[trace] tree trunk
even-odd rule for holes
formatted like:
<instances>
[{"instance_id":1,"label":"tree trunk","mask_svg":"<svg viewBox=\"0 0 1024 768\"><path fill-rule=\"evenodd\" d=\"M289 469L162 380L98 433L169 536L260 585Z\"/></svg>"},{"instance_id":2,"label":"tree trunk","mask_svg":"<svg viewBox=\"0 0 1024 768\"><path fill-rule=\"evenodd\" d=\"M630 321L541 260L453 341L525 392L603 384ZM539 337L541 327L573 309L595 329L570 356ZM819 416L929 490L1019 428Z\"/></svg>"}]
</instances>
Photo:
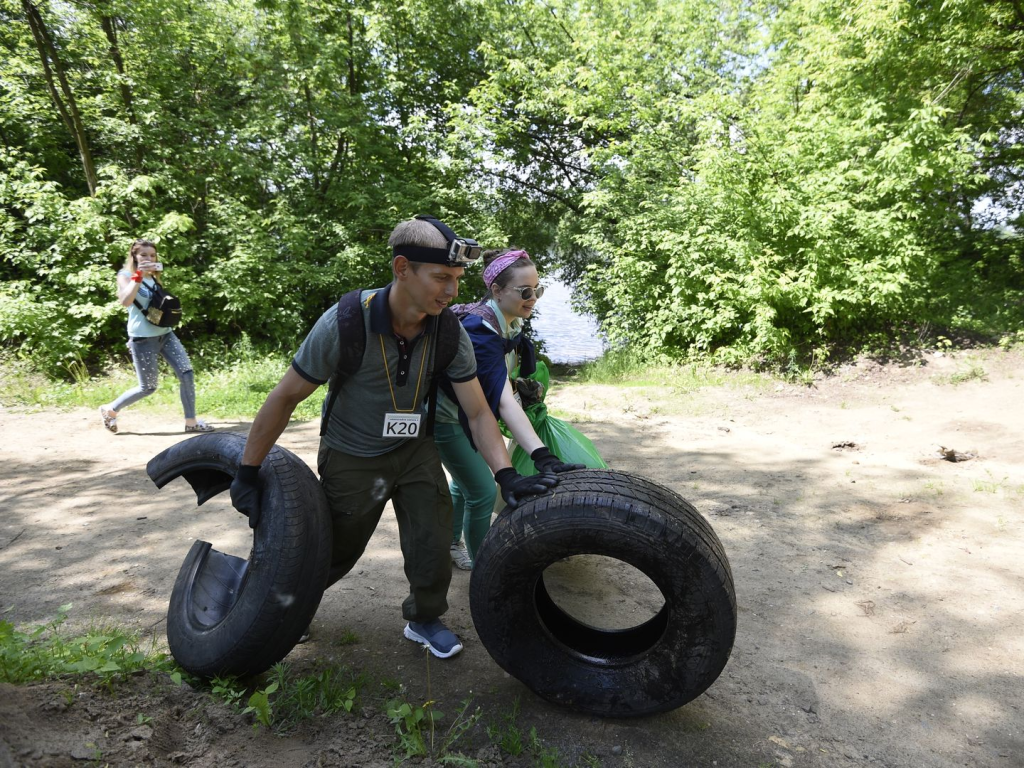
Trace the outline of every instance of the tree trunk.
<instances>
[{"instance_id":1,"label":"tree trunk","mask_svg":"<svg viewBox=\"0 0 1024 768\"><path fill-rule=\"evenodd\" d=\"M48 89L65 125L74 138L79 151L83 169L90 195L95 195L98 183L96 172L87 137L77 106L63 67L52 39L38 10L30 0L21 0L41 60ZM54 83L54 74L60 85L60 94Z\"/></svg>"},{"instance_id":2,"label":"tree trunk","mask_svg":"<svg viewBox=\"0 0 1024 768\"><path fill-rule=\"evenodd\" d=\"M100 18L100 22L109 44L109 52L115 66L118 75L119 89L126 111L129 123L137 129L138 125L137 119L134 109L132 92L128 83L123 60L118 43L113 17L103 14ZM143 150L140 137L136 135L134 139L135 160L137 169L141 170L143 159Z\"/></svg>"}]
</instances>

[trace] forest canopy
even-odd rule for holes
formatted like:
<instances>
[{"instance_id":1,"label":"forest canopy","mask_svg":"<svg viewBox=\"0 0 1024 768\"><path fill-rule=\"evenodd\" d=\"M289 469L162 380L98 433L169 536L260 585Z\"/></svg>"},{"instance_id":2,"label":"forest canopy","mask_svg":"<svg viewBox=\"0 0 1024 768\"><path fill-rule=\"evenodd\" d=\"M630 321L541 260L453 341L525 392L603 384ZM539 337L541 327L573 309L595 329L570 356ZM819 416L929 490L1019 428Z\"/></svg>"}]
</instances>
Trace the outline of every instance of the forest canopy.
<instances>
[{"instance_id":1,"label":"forest canopy","mask_svg":"<svg viewBox=\"0 0 1024 768\"><path fill-rule=\"evenodd\" d=\"M0 344L55 372L69 360L102 361L124 338L124 313L114 296L114 272L137 236L156 240L171 284L187 309L184 329L193 339L231 342L245 334L262 347L293 350L312 321L344 291L389 280L387 235L398 220L429 212L489 247L520 244L575 286L580 307L594 313L610 340L653 356L775 365L936 329L990 336L1024 329L1024 4L1019 0L783 0L779 2L679 0L302 0L0 0ZM480 292L476 275L463 293Z\"/></svg>"}]
</instances>

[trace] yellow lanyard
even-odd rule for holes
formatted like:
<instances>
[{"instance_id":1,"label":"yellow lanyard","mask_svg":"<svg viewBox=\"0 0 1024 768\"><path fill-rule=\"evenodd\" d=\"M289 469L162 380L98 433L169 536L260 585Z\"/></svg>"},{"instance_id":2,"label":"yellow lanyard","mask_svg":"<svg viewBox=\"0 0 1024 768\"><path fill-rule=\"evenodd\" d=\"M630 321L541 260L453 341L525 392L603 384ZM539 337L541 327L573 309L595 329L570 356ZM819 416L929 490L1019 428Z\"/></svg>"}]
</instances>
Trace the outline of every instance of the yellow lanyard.
<instances>
[{"instance_id":1,"label":"yellow lanyard","mask_svg":"<svg viewBox=\"0 0 1024 768\"><path fill-rule=\"evenodd\" d=\"M416 390L414 395L412 407L408 409L402 409L398 408L393 387L391 380L383 339L383 335L379 335L379 337L384 364L394 409L396 412L409 413L414 412L419 401L418 397L420 389L425 360L427 356L427 345L429 341L429 334L424 336L424 344L423 353L421 357L421 365L417 382Z\"/></svg>"}]
</instances>

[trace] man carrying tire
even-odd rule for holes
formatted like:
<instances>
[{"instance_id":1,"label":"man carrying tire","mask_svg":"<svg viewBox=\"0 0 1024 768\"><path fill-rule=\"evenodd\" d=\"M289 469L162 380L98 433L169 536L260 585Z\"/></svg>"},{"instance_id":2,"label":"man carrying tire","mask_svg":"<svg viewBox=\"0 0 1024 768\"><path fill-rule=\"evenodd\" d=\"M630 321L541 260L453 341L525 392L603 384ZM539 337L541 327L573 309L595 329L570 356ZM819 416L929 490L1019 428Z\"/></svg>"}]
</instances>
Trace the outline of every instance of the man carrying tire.
<instances>
[{"instance_id":1,"label":"man carrying tire","mask_svg":"<svg viewBox=\"0 0 1024 768\"><path fill-rule=\"evenodd\" d=\"M318 456L318 469L332 517L332 557L328 586L345 576L360 558L389 498L394 504L410 592L403 604L406 637L427 646L434 655L445 659L461 651L462 644L440 619L448 607L446 596L451 578L450 553L452 500L430 429L435 373L434 364L447 348L452 359L443 370L468 417L474 442L498 481L504 500L513 507L524 495L542 493L559 482L554 474L524 477L514 472L496 422L477 379L472 343L460 323L443 323L441 315L456 296L464 267L480 255L475 241L460 238L431 216L401 222L391 234L393 280L387 287L359 293L363 339L346 318L342 304L325 312L304 340L285 375L268 396L252 424L239 467L231 486L231 501L255 529L260 515L259 467L287 425L296 406L333 377ZM338 375L346 355L351 359L353 349L362 349L346 376Z\"/></svg>"}]
</instances>

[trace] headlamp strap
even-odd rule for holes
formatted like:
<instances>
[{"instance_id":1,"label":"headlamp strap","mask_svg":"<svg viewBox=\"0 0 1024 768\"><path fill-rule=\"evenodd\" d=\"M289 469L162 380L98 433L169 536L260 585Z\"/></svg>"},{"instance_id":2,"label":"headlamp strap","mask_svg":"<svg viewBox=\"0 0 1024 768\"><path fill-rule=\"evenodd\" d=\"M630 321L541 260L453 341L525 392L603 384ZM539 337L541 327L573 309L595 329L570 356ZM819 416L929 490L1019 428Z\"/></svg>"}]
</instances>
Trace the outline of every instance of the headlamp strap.
<instances>
[{"instance_id":1,"label":"headlamp strap","mask_svg":"<svg viewBox=\"0 0 1024 768\"><path fill-rule=\"evenodd\" d=\"M416 217L417 220L427 221L442 233L449 244L454 240L458 239L455 233L446 225L435 217L428 215L421 215Z\"/></svg>"},{"instance_id":2,"label":"headlamp strap","mask_svg":"<svg viewBox=\"0 0 1024 768\"><path fill-rule=\"evenodd\" d=\"M393 256L403 255L412 261L428 263L443 264L447 264L449 251L448 249L426 247L424 246L405 245L401 246L393 246Z\"/></svg>"},{"instance_id":3,"label":"headlamp strap","mask_svg":"<svg viewBox=\"0 0 1024 768\"><path fill-rule=\"evenodd\" d=\"M416 219L428 222L443 234L446 240L446 248L436 248L424 246L406 245L393 247L393 256L403 255L414 261L447 265L451 265L451 255L452 244L456 242L464 242L449 227L435 217L428 215L419 215Z\"/></svg>"}]
</instances>

